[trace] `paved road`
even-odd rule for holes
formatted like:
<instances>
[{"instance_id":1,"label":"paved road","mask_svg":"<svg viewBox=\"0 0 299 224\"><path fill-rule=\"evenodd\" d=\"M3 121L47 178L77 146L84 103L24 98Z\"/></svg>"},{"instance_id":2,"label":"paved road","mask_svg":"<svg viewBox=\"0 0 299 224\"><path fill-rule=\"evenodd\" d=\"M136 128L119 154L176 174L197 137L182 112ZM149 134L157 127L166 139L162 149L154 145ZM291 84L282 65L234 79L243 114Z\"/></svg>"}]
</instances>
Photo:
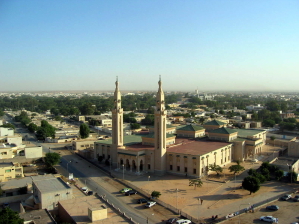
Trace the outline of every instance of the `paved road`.
<instances>
[{"instance_id":1,"label":"paved road","mask_svg":"<svg viewBox=\"0 0 299 224\"><path fill-rule=\"evenodd\" d=\"M87 167L85 163L83 166L83 160L80 160L79 164L75 162L79 160L78 156L72 155L73 156L68 156L67 159L62 157L62 162L60 165L65 168L67 168L67 162L68 164L68 171L74 175L74 178L79 178L79 179L82 183L86 183L86 186L93 191L99 194L100 195L106 195L105 197L109 202L113 204L123 212L125 212L128 216L133 218L133 220L138 222L141 223L146 223L147 219L147 217L145 216L137 210L132 208L125 203L120 200L119 200L112 194L101 186L99 182L104 180L101 178L107 176L98 170L97 177L95 177L94 172L95 171L90 171L89 167ZM157 223L150 220L149 221L148 223ZM93 176L94 177L89 177L89 176ZM71 161L73 162L68 162Z\"/></svg>"}]
</instances>

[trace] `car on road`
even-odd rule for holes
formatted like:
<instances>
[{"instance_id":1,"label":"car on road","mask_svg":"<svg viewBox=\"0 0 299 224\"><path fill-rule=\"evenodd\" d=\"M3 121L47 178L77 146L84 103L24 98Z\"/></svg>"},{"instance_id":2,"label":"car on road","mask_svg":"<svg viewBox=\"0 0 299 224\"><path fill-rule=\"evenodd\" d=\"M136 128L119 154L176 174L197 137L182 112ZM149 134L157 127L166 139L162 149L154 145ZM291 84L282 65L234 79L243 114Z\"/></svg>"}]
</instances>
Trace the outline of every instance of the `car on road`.
<instances>
[{"instance_id":1,"label":"car on road","mask_svg":"<svg viewBox=\"0 0 299 224\"><path fill-rule=\"evenodd\" d=\"M173 224L174 223L179 219L175 218L171 218L167 220L166 223L167 224Z\"/></svg>"},{"instance_id":2,"label":"car on road","mask_svg":"<svg viewBox=\"0 0 299 224\"><path fill-rule=\"evenodd\" d=\"M261 216L260 219L262 221L268 222L272 223L276 221L276 220L277 219L272 216Z\"/></svg>"},{"instance_id":3,"label":"car on road","mask_svg":"<svg viewBox=\"0 0 299 224\"><path fill-rule=\"evenodd\" d=\"M84 193L87 194L88 192L88 188L87 187L83 187L81 188Z\"/></svg>"},{"instance_id":4,"label":"car on road","mask_svg":"<svg viewBox=\"0 0 299 224\"><path fill-rule=\"evenodd\" d=\"M297 195L293 198L293 202L294 201L298 202L299 200L299 195Z\"/></svg>"},{"instance_id":5,"label":"car on road","mask_svg":"<svg viewBox=\"0 0 299 224\"><path fill-rule=\"evenodd\" d=\"M129 190L131 191L128 191L124 194L127 196L135 194L137 194L137 191L133 190Z\"/></svg>"},{"instance_id":6,"label":"car on road","mask_svg":"<svg viewBox=\"0 0 299 224\"><path fill-rule=\"evenodd\" d=\"M88 191L87 195L93 195L93 191Z\"/></svg>"},{"instance_id":7,"label":"car on road","mask_svg":"<svg viewBox=\"0 0 299 224\"><path fill-rule=\"evenodd\" d=\"M279 208L279 206L275 205L269 205L271 206L267 206L266 209L268 210L272 210L277 211Z\"/></svg>"},{"instance_id":8,"label":"car on road","mask_svg":"<svg viewBox=\"0 0 299 224\"><path fill-rule=\"evenodd\" d=\"M148 200L144 198L140 198L142 199L138 199L137 202L137 203L141 204L149 202L148 201Z\"/></svg>"},{"instance_id":9,"label":"car on road","mask_svg":"<svg viewBox=\"0 0 299 224\"><path fill-rule=\"evenodd\" d=\"M282 200L286 201L290 199L291 197L292 196L287 194L283 196L282 195L281 200Z\"/></svg>"},{"instance_id":10,"label":"car on road","mask_svg":"<svg viewBox=\"0 0 299 224\"><path fill-rule=\"evenodd\" d=\"M157 203L153 201L148 201L145 205L145 207L149 208L155 205Z\"/></svg>"},{"instance_id":11,"label":"car on road","mask_svg":"<svg viewBox=\"0 0 299 224\"><path fill-rule=\"evenodd\" d=\"M130 188L124 188L119 191L121 193L125 193L133 189Z\"/></svg>"},{"instance_id":12,"label":"car on road","mask_svg":"<svg viewBox=\"0 0 299 224\"><path fill-rule=\"evenodd\" d=\"M192 222L190 220L186 219L179 219L181 220L177 220L176 223L177 224L189 224Z\"/></svg>"}]
</instances>

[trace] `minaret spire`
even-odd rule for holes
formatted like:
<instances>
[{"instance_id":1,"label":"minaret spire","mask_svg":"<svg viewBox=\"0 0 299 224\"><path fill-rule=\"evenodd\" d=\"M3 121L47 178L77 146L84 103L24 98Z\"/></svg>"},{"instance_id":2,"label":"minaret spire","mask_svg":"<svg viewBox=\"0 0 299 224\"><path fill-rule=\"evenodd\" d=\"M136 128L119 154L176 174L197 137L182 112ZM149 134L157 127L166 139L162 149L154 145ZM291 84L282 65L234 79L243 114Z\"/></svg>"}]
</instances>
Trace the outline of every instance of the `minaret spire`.
<instances>
[{"instance_id":1,"label":"minaret spire","mask_svg":"<svg viewBox=\"0 0 299 224\"><path fill-rule=\"evenodd\" d=\"M113 165L117 165L117 150L120 149L124 149L123 142L123 110L121 104L121 94L119 90L119 86L118 77L116 77L115 87L114 98L114 107L112 110L112 143L113 153L111 153L112 157L112 161Z\"/></svg>"},{"instance_id":2,"label":"minaret spire","mask_svg":"<svg viewBox=\"0 0 299 224\"><path fill-rule=\"evenodd\" d=\"M159 76L159 81L158 83L159 87L156 98L155 122L155 171L158 175L162 175L165 173L166 169L166 117L165 104L165 100L164 93L162 89L162 85L161 76Z\"/></svg>"}]
</instances>

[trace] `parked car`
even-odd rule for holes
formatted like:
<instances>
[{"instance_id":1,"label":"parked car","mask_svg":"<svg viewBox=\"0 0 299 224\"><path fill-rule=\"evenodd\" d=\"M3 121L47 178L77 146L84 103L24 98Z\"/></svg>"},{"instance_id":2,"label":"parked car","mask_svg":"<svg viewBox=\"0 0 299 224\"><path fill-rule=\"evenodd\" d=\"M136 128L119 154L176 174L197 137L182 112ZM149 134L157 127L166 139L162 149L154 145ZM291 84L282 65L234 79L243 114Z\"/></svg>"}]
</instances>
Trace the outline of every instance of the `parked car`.
<instances>
[{"instance_id":1,"label":"parked car","mask_svg":"<svg viewBox=\"0 0 299 224\"><path fill-rule=\"evenodd\" d=\"M133 189L129 188L124 188L118 192L123 193L125 193Z\"/></svg>"},{"instance_id":2,"label":"parked car","mask_svg":"<svg viewBox=\"0 0 299 224\"><path fill-rule=\"evenodd\" d=\"M190 220L186 219L179 219L181 220L177 220L176 223L177 224L189 224L192 222Z\"/></svg>"},{"instance_id":3,"label":"parked car","mask_svg":"<svg viewBox=\"0 0 299 224\"><path fill-rule=\"evenodd\" d=\"M290 199L291 197L292 196L287 194L283 196L282 195L281 200L282 200L286 201Z\"/></svg>"},{"instance_id":4,"label":"parked car","mask_svg":"<svg viewBox=\"0 0 299 224\"><path fill-rule=\"evenodd\" d=\"M297 195L293 198L293 202L294 201L298 202L299 200L299 195Z\"/></svg>"},{"instance_id":5,"label":"parked car","mask_svg":"<svg viewBox=\"0 0 299 224\"><path fill-rule=\"evenodd\" d=\"M167 224L173 224L174 223L179 219L175 218L171 218L167 220L166 223Z\"/></svg>"},{"instance_id":6,"label":"parked car","mask_svg":"<svg viewBox=\"0 0 299 224\"><path fill-rule=\"evenodd\" d=\"M273 210L277 211L279 208L279 206L275 205L269 205L271 206L267 206L266 209L269 210Z\"/></svg>"},{"instance_id":7,"label":"parked car","mask_svg":"<svg viewBox=\"0 0 299 224\"><path fill-rule=\"evenodd\" d=\"M148 207L149 208L155 205L157 203L153 201L148 201L146 205L145 203L145 207Z\"/></svg>"},{"instance_id":8,"label":"parked car","mask_svg":"<svg viewBox=\"0 0 299 224\"><path fill-rule=\"evenodd\" d=\"M88 188L87 187L83 187L81 188L84 193L87 194L88 190Z\"/></svg>"},{"instance_id":9,"label":"parked car","mask_svg":"<svg viewBox=\"0 0 299 224\"><path fill-rule=\"evenodd\" d=\"M9 208L9 206L10 208L9 203L4 203L3 206L3 208Z\"/></svg>"},{"instance_id":10,"label":"parked car","mask_svg":"<svg viewBox=\"0 0 299 224\"><path fill-rule=\"evenodd\" d=\"M141 204L149 202L148 201L148 200L144 198L140 198L142 199L138 199L137 202L137 203Z\"/></svg>"},{"instance_id":11,"label":"parked car","mask_svg":"<svg viewBox=\"0 0 299 224\"><path fill-rule=\"evenodd\" d=\"M261 216L260 219L261 221L270 222L272 223L273 222L277 219L272 216Z\"/></svg>"},{"instance_id":12,"label":"parked car","mask_svg":"<svg viewBox=\"0 0 299 224\"><path fill-rule=\"evenodd\" d=\"M88 191L87 195L93 195L93 191Z\"/></svg>"},{"instance_id":13,"label":"parked car","mask_svg":"<svg viewBox=\"0 0 299 224\"><path fill-rule=\"evenodd\" d=\"M133 190L129 190L131 191L128 191L124 194L127 196L135 194L137 194L137 191Z\"/></svg>"}]
</instances>

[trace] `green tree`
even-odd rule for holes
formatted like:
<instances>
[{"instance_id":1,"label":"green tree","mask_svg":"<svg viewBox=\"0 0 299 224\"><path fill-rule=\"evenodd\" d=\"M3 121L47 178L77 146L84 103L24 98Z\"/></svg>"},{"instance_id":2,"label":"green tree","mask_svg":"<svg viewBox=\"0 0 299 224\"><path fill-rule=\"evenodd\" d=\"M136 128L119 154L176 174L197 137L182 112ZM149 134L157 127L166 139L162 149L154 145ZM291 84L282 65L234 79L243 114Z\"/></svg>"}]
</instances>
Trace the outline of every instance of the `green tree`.
<instances>
[{"instance_id":1,"label":"green tree","mask_svg":"<svg viewBox=\"0 0 299 224\"><path fill-rule=\"evenodd\" d=\"M140 128L140 124L136 123L131 123L130 125L131 129L139 129Z\"/></svg>"},{"instance_id":2,"label":"green tree","mask_svg":"<svg viewBox=\"0 0 299 224\"><path fill-rule=\"evenodd\" d=\"M260 183L259 179L253 176L247 176L249 177L245 177L242 183L242 187L246 190L247 190L250 192L250 196L253 193L257 192L260 188Z\"/></svg>"},{"instance_id":3,"label":"green tree","mask_svg":"<svg viewBox=\"0 0 299 224\"><path fill-rule=\"evenodd\" d=\"M28 126L28 130L33 133L38 130L38 126L36 124L32 123L31 122Z\"/></svg>"},{"instance_id":4,"label":"green tree","mask_svg":"<svg viewBox=\"0 0 299 224\"><path fill-rule=\"evenodd\" d=\"M282 179L281 178L284 176L284 172L282 170L278 170L276 171L275 172L275 176L278 181Z\"/></svg>"},{"instance_id":5,"label":"green tree","mask_svg":"<svg viewBox=\"0 0 299 224\"><path fill-rule=\"evenodd\" d=\"M271 164L268 162L263 162L260 167L261 170L265 168L266 169L270 170L271 168Z\"/></svg>"},{"instance_id":6,"label":"green tree","mask_svg":"<svg viewBox=\"0 0 299 224\"><path fill-rule=\"evenodd\" d=\"M265 168L263 168L261 169L261 173L265 178L266 180L270 180L270 173L269 169ZM262 181L261 183L263 183Z\"/></svg>"},{"instance_id":7,"label":"green tree","mask_svg":"<svg viewBox=\"0 0 299 224\"><path fill-rule=\"evenodd\" d=\"M287 178L289 182L294 183L297 181L297 173L293 171L287 173Z\"/></svg>"},{"instance_id":8,"label":"green tree","mask_svg":"<svg viewBox=\"0 0 299 224\"><path fill-rule=\"evenodd\" d=\"M154 115L153 114L149 114L147 115L146 115L145 119L144 119L140 122L144 125L154 125Z\"/></svg>"},{"instance_id":9,"label":"green tree","mask_svg":"<svg viewBox=\"0 0 299 224\"><path fill-rule=\"evenodd\" d=\"M5 115L5 114L1 109L0 112L0 117Z\"/></svg>"},{"instance_id":10,"label":"green tree","mask_svg":"<svg viewBox=\"0 0 299 224\"><path fill-rule=\"evenodd\" d=\"M276 137L274 136L270 136L270 138L272 141L276 139Z\"/></svg>"},{"instance_id":11,"label":"green tree","mask_svg":"<svg viewBox=\"0 0 299 224\"><path fill-rule=\"evenodd\" d=\"M263 122L263 126L268 127L273 127L275 125L275 121L271 119L265 119Z\"/></svg>"},{"instance_id":12,"label":"green tree","mask_svg":"<svg viewBox=\"0 0 299 224\"><path fill-rule=\"evenodd\" d=\"M221 175L219 174L223 172L223 168L218 165L214 164L209 164L209 170L212 171L216 172L218 176L219 175Z\"/></svg>"},{"instance_id":13,"label":"green tree","mask_svg":"<svg viewBox=\"0 0 299 224\"><path fill-rule=\"evenodd\" d=\"M36 135L38 139L47 139L45 138L49 137L55 138L55 131L56 129L46 121L44 120L41 121L41 126L37 128Z\"/></svg>"},{"instance_id":14,"label":"green tree","mask_svg":"<svg viewBox=\"0 0 299 224\"><path fill-rule=\"evenodd\" d=\"M10 128L15 129L15 126L14 125L10 123L7 123L0 126L1 127Z\"/></svg>"},{"instance_id":15,"label":"green tree","mask_svg":"<svg viewBox=\"0 0 299 224\"><path fill-rule=\"evenodd\" d=\"M245 170L246 169L242 166L241 166L239 161L237 161L237 165L233 165L229 167L229 171L235 173L233 174L238 174L240 172Z\"/></svg>"},{"instance_id":16,"label":"green tree","mask_svg":"<svg viewBox=\"0 0 299 224\"><path fill-rule=\"evenodd\" d=\"M200 117L199 121L201 125L202 124L204 124L202 123L206 120L205 119L204 117Z\"/></svg>"},{"instance_id":17,"label":"green tree","mask_svg":"<svg viewBox=\"0 0 299 224\"><path fill-rule=\"evenodd\" d=\"M14 211L8 207L4 208L5 209L0 210L0 224L22 224L24 223L24 219L21 219L18 213Z\"/></svg>"},{"instance_id":18,"label":"green tree","mask_svg":"<svg viewBox=\"0 0 299 224\"><path fill-rule=\"evenodd\" d=\"M62 121L62 117L60 116L55 116L54 119L56 121Z\"/></svg>"},{"instance_id":19,"label":"green tree","mask_svg":"<svg viewBox=\"0 0 299 224\"><path fill-rule=\"evenodd\" d=\"M151 197L155 198L159 198L161 195L162 194L158 191L154 191L151 193Z\"/></svg>"},{"instance_id":20,"label":"green tree","mask_svg":"<svg viewBox=\"0 0 299 224\"><path fill-rule=\"evenodd\" d=\"M262 174L258 172L255 172L252 176L257 178L260 182L260 183L264 183L268 178Z\"/></svg>"},{"instance_id":21,"label":"green tree","mask_svg":"<svg viewBox=\"0 0 299 224\"><path fill-rule=\"evenodd\" d=\"M84 123L80 125L80 135L82 139L84 139L88 137L89 137L90 131L89 126L86 124Z\"/></svg>"},{"instance_id":22,"label":"green tree","mask_svg":"<svg viewBox=\"0 0 299 224\"><path fill-rule=\"evenodd\" d=\"M254 175L256 172L257 171L251 168L248 170L248 174L250 175Z\"/></svg>"},{"instance_id":23,"label":"green tree","mask_svg":"<svg viewBox=\"0 0 299 224\"><path fill-rule=\"evenodd\" d=\"M203 183L201 179L189 179L189 186L194 186L194 190L197 188L195 187L200 187L204 184Z\"/></svg>"},{"instance_id":24,"label":"green tree","mask_svg":"<svg viewBox=\"0 0 299 224\"><path fill-rule=\"evenodd\" d=\"M46 165L49 167L51 167L58 164L60 162L60 158L61 158L59 154L57 153L46 153L45 160Z\"/></svg>"}]
</instances>

